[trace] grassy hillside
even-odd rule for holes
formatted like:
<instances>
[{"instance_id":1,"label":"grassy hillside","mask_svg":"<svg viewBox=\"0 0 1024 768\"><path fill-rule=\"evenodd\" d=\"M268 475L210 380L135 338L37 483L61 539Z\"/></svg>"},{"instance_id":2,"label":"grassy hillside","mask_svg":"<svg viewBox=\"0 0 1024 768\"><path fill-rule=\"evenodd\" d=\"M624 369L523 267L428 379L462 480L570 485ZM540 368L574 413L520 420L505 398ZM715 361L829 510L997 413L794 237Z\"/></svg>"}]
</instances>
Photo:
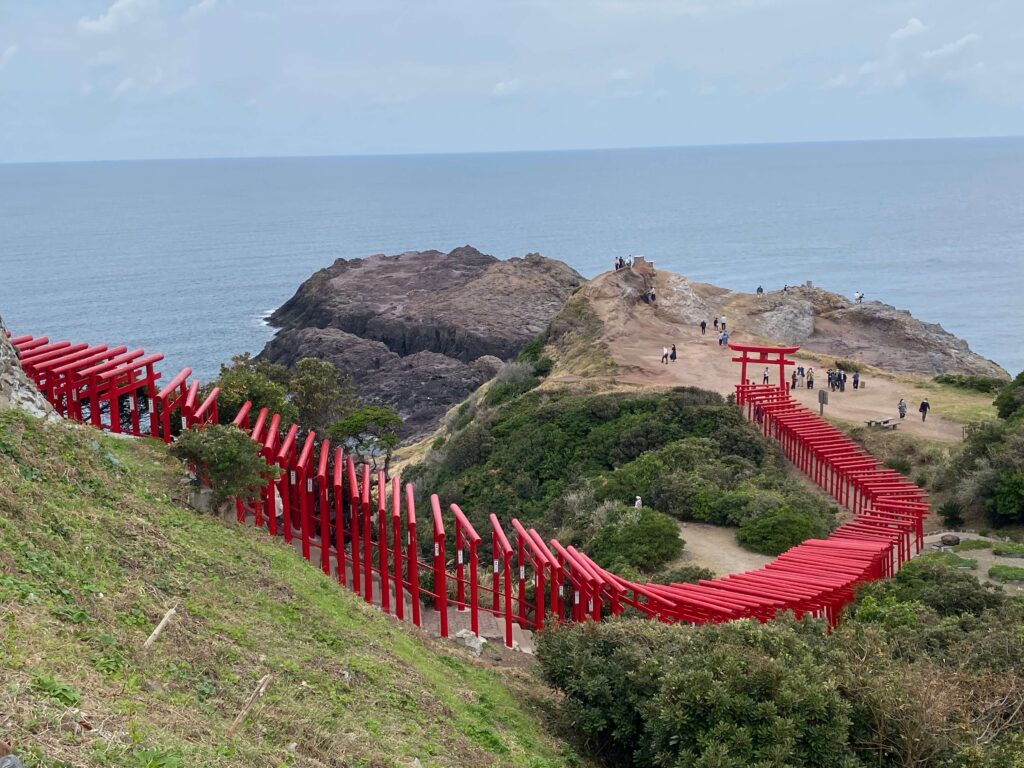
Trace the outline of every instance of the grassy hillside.
<instances>
[{"instance_id":1,"label":"grassy hillside","mask_svg":"<svg viewBox=\"0 0 1024 768\"><path fill-rule=\"evenodd\" d=\"M262 535L181 508L180 470L160 444L106 438L84 428L43 424L10 410L0 415L0 740L10 739L27 766L124 766L154 768L181 766L381 766L421 764L425 766L560 766L578 763L543 726L554 718L531 673L500 670L411 634L355 599L286 548ZM266 693L233 738L227 731L260 679L273 675ZM143 643L168 608L175 604L179 612L151 649L142 651Z\"/></svg>"}]
</instances>

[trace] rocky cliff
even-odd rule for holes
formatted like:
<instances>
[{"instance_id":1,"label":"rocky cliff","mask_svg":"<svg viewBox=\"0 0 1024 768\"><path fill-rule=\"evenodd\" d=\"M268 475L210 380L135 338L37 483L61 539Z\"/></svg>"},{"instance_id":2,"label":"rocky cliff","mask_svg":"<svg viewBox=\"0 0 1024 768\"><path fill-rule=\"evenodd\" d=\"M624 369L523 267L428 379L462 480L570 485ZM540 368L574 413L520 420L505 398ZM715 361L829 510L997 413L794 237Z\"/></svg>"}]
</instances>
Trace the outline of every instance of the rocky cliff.
<instances>
[{"instance_id":1,"label":"rocky cliff","mask_svg":"<svg viewBox=\"0 0 1024 768\"><path fill-rule=\"evenodd\" d=\"M680 322L697 324L704 318L709 322L716 315L726 315L731 329L753 334L774 343L796 344L807 350L844 358L850 358L891 371L932 375L949 372L1009 378L1007 372L995 363L973 352L965 341L948 332L940 324L923 322L904 310L876 301L856 303L841 295L808 285L767 292L762 295L735 292L692 281L680 275L664 273L658 275L658 303L660 310L675 316Z\"/></svg>"},{"instance_id":2,"label":"rocky cliff","mask_svg":"<svg viewBox=\"0 0 1024 768\"><path fill-rule=\"evenodd\" d=\"M417 435L429 430L443 413L494 374L495 357L504 360L514 357L526 342L544 330L572 292L585 280L564 263L534 254L503 261L467 246L445 253L433 250L337 261L305 281L293 297L273 314L269 321L280 329L260 355L273 362L290 365L305 357L326 358L352 377L362 398L384 403L396 408L406 421L405 435Z\"/></svg>"},{"instance_id":3,"label":"rocky cliff","mask_svg":"<svg viewBox=\"0 0 1024 768\"><path fill-rule=\"evenodd\" d=\"M24 374L14 348L7 337L5 327L0 317L0 409L17 408L36 416L51 418L57 418L51 406Z\"/></svg>"}]
</instances>

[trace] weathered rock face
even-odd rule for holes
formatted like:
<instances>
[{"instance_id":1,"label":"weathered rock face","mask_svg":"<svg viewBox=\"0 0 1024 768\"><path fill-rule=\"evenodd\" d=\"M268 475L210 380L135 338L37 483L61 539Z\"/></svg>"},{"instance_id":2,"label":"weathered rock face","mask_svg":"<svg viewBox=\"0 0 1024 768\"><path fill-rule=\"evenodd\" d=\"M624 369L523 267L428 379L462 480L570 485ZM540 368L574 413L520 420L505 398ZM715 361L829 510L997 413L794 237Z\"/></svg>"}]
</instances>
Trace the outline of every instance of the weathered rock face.
<instances>
[{"instance_id":1,"label":"weathered rock face","mask_svg":"<svg viewBox=\"0 0 1024 768\"><path fill-rule=\"evenodd\" d=\"M922 322L906 311L875 301L857 304L838 294L810 286L791 287L784 291L770 291L761 296L729 291L692 281L679 275L666 274L663 279L665 288L659 296L659 305L686 323L697 323L702 319L710 320L716 315L726 315L732 328L752 333L772 342L798 345L811 351L851 358L892 371L932 374L949 372L1008 378L1007 372L995 363L971 351L967 342L949 333L938 324Z\"/></svg>"},{"instance_id":2,"label":"weathered rock face","mask_svg":"<svg viewBox=\"0 0 1024 768\"><path fill-rule=\"evenodd\" d=\"M7 338L5 327L0 317L0 409L17 408L35 416L56 419L57 416L50 405L23 372L14 347Z\"/></svg>"},{"instance_id":3,"label":"weathered rock face","mask_svg":"<svg viewBox=\"0 0 1024 768\"><path fill-rule=\"evenodd\" d=\"M463 399L491 376L497 359L510 359L548 324L583 278L564 263L533 254L503 262L466 245L447 254L437 251L409 252L394 256L379 255L353 260L340 259L305 282L294 296L272 315L269 322L281 329L260 355L274 362L291 365L306 356L326 359L350 375L363 399L387 404L399 410L406 422L403 432L407 437L428 432L448 408Z\"/></svg>"}]
</instances>

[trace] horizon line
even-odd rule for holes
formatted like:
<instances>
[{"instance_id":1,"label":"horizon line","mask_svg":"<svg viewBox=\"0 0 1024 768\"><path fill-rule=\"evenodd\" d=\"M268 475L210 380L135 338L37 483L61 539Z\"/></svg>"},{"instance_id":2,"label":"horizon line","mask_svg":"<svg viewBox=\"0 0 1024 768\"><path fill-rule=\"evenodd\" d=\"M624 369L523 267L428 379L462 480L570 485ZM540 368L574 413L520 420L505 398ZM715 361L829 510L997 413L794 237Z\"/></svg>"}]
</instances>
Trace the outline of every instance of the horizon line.
<instances>
[{"instance_id":1,"label":"horizon line","mask_svg":"<svg viewBox=\"0 0 1024 768\"><path fill-rule=\"evenodd\" d=\"M807 146L833 144L863 144L972 141L1023 139L1024 134L992 134L990 135L880 138L794 140L629 146L529 149L509 149L450 151L346 153L330 154L233 155L202 155L178 157L151 157L9 161L0 160L0 167L7 166L168 162L200 162L205 161L358 159L495 155L584 153L646 151L678 149L748 148L761 147Z\"/></svg>"}]
</instances>

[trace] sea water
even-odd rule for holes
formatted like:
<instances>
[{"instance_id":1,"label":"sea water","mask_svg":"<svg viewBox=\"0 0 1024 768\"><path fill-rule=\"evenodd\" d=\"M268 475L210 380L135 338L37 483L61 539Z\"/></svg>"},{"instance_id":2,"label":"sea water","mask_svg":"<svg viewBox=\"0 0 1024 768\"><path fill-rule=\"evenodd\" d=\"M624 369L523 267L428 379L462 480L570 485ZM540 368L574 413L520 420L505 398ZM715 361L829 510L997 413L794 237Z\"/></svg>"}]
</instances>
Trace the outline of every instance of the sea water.
<instances>
[{"instance_id":1,"label":"sea water","mask_svg":"<svg viewBox=\"0 0 1024 768\"><path fill-rule=\"evenodd\" d=\"M966 338L974 349L1015 373L1024 368L1024 139L839 143L460 155L202 160L0 165L0 312L12 331L164 351L167 373L189 364L205 380L235 353L258 352L273 332L262 320L315 271L336 259L471 244L502 259L535 251L567 262L588 277L609 269L616 255L643 254L661 268L737 290L773 289L806 281L850 296L858 290Z\"/></svg>"}]
</instances>

